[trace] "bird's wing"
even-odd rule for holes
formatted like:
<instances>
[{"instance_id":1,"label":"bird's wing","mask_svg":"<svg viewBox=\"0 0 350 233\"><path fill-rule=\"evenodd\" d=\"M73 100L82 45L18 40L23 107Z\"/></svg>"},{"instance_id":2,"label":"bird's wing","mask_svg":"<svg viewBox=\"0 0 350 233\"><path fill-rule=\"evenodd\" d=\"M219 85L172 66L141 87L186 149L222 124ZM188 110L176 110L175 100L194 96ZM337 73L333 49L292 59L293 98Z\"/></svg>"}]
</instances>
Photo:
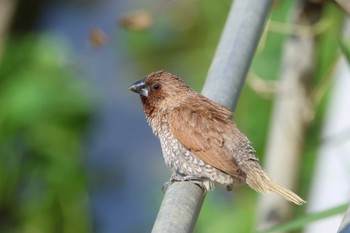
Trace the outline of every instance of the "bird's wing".
<instances>
[{"instance_id":1,"label":"bird's wing","mask_svg":"<svg viewBox=\"0 0 350 233\"><path fill-rule=\"evenodd\" d=\"M240 134L234 123L229 119L232 114L230 111L222 106L213 106L212 104L194 103L193 102L189 105L183 105L183 107L178 107L169 114L168 122L172 133L181 144L203 161L220 170L237 178L242 178L242 173L238 168L237 162L233 154L232 145L235 144L239 144L240 138L236 135L232 135L232 130L236 130Z\"/></svg>"}]
</instances>

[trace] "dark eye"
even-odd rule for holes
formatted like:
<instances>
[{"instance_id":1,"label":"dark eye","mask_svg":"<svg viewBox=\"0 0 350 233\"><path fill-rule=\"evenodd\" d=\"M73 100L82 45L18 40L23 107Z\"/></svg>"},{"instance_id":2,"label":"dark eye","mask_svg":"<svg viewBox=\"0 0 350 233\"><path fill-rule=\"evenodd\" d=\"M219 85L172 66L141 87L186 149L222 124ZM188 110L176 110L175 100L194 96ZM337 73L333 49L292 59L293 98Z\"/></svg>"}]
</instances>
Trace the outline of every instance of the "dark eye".
<instances>
[{"instance_id":1,"label":"dark eye","mask_svg":"<svg viewBox=\"0 0 350 233\"><path fill-rule=\"evenodd\" d=\"M161 85L159 84L153 84L152 86L152 90L157 91L161 88Z\"/></svg>"}]
</instances>

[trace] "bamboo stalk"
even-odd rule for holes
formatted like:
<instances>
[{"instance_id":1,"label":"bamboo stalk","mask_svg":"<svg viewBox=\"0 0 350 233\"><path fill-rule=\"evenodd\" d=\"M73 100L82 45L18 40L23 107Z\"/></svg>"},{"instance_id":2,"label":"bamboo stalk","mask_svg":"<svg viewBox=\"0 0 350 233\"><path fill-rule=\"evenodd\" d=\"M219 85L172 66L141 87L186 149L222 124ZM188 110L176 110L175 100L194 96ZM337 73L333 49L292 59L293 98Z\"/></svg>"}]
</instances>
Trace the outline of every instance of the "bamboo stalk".
<instances>
[{"instance_id":1,"label":"bamboo stalk","mask_svg":"<svg viewBox=\"0 0 350 233\"><path fill-rule=\"evenodd\" d=\"M302 151L305 134L305 130L307 126L313 118L313 106L311 103L307 86L313 76L315 64L315 51L316 41L315 37L298 35L289 36L285 44L278 88L275 100L270 126L269 134L265 156L265 168L268 174L289 189L295 190L299 172L300 155ZM280 223L290 217L292 210L289 203L285 200L272 195L265 195L260 197L257 224L258 229L269 227ZM292 21L299 25L312 26L320 16L323 8L319 7L320 2L314 3L308 0L300 0L296 3Z\"/></svg>"}]
</instances>

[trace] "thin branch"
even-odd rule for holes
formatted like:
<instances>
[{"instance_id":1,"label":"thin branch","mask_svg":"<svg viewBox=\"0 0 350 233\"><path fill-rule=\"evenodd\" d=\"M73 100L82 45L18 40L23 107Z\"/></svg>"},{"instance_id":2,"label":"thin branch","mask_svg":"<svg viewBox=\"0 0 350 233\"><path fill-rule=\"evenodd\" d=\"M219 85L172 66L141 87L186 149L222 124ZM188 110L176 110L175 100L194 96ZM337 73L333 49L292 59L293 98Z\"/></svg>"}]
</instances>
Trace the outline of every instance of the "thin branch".
<instances>
[{"instance_id":1,"label":"thin branch","mask_svg":"<svg viewBox=\"0 0 350 233\"><path fill-rule=\"evenodd\" d=\"M307 25L295 23L285 23L269 20L267 29L268 31L283 34L292 36L307 37L314 37L321 34L331 27L333 23L329 20L321 20L318 22L314 24L309 24Z\"/></svg>"}]
</instances>

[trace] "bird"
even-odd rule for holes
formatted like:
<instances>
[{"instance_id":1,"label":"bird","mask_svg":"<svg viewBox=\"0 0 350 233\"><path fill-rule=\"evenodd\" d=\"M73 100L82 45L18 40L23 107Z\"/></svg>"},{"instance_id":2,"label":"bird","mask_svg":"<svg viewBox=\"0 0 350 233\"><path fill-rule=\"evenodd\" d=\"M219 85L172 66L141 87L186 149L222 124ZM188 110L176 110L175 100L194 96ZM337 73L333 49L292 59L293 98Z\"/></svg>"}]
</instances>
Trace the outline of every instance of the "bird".
<instances>
[{"instance_id":1,"label":"bird","mask_svg":"<svg viewBox=\"0 0 350 233\"><path fill-rule=\"evenodd\" d=\"M246 184L256 191L263 193L271 191L298 205L302 205L306 203L301 197L276 182L265 172L261 166L250 141L238 128L232 117L233 113L226 107L211 100L190 88L180 77L162 70L150 73L145 79L136 82L130 86L129 90L139 94L146 118L154 134L159 138L165 163L172 173L170 180L166 183L166 187L174 182L183 181L189 181L199 185L205 192L212 190L217 186L226 186L227 190L232 190L233 186L239 184Z\"/></svg>"}]
</instances>

